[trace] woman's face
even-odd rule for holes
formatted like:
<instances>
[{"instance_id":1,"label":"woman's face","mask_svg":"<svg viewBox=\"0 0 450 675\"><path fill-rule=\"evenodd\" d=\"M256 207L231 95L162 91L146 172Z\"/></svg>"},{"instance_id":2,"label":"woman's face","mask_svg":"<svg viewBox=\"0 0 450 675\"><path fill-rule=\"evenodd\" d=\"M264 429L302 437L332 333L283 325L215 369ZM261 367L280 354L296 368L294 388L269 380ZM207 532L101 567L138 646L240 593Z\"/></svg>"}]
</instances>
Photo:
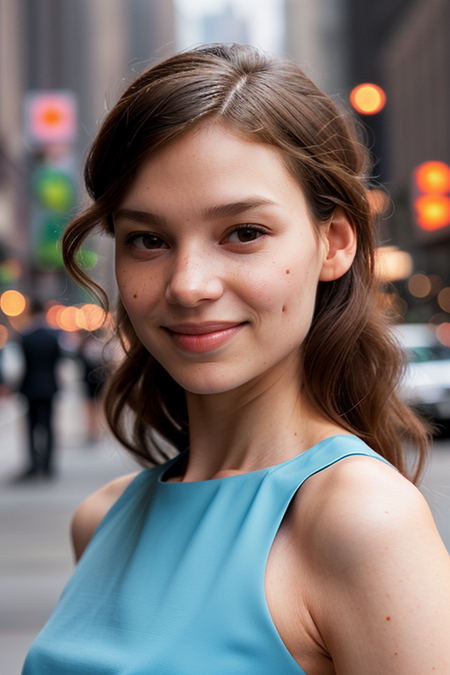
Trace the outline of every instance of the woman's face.
<instances>
[{"instance_id":1,"label":"woman's face","mask_svg":"<svg viewBox=\"0 0 450 675\"><path fill-rule=\"evenodd\" d=\"M153 154L141 164L125 197L114 215L116 247L116 275L121 298L138 337L147 349L182 387L197 394L219 393L298 370L299 350L311 324L318 281L325 254L325 245L315 230L301 188L283 164L278 149L251 141L219 125L212 124L196 130Z\"/></svg>"}]
</instances>

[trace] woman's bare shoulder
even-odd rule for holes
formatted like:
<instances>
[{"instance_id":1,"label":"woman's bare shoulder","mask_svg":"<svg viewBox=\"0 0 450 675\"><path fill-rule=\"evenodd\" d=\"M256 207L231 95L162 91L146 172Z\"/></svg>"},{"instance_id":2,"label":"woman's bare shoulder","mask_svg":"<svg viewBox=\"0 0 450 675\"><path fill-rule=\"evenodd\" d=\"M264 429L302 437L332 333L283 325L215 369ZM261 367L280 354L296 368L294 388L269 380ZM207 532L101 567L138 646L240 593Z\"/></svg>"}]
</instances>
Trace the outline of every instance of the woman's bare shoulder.
<instances>
[{"instance_id":1,"label":"woman's bare shoulder","mask_svg":"<svg viewBox=\"0 0 450 675\"><path fill-rule=\"evenodd\" d=\"M448 631L450 627L450 559L440 538L427 503L417 488L393 468L375 458L352 455L310 478L301 489L293 505L292 541L298 541L298 557L311 581L311 605L316 623L336 664L336 672L354 673L403 672L427 672L435 662L450 667L450 651L448 647Z\"/></svg>"},{"instance_id":2,"label":"woman's bare shoulder","mask_svg":"<svg viewBox=\"0 0 450 675\"><path fill-rule=\"evenodd\" d=\"M308 479L300 491L295 510L301 516L305 527L313 528L316 534L322 533L323 537L315 538L316 544L328 546L332 541L336 553L341 547L343 554L361 546L366 547L379 536L383 538L400 530L404 532L417 526L417 518L424 525L434 527L434 522L426 502L419 490L414 485L391 466L373 457L356 455L347 457Z\"/></svg>"},{"instance_id":3,"label":"woman's bare shoulder","mask_svg":"<svg viewBox=\"0 0 450 675\"><path fill-rule=\"evenodd\" d=\"M78 507L73 516L71 524L71 535L76 561L78 561L91 539L96 529L101 521L136 476L138 472L134 472L120 477L112 481L95 492L85 499Z\"/></svg>"}]
</instances>

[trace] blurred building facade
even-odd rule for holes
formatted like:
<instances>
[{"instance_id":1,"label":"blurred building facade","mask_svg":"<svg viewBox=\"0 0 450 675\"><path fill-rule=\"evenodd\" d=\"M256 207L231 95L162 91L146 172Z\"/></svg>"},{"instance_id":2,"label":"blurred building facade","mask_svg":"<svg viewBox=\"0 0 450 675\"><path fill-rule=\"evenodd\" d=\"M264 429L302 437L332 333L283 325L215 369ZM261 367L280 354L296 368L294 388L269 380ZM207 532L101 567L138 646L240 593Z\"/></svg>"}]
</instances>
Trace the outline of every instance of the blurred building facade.
<instances>
[{"instance_id":1,"label":"blurred building facade","mask_svg":"<svg viewBox=\"0 0 450 675\"><path fill-rule=\"evenodd\" d=\"M448 38L450 31L450 0L380 0L376 3L366 0L346 0L349 25L349 73L352 87L363 82L374 82L385 90L387 98L386 106L379 114L364 118L375 159L379 160L374 169L374 175L385 185L393 199L394 210L386 225L390 242L408 250L413 256L414 272L428 276L432 282L428 286L430 291L422 297L413 296L406 280L397 286L403 301L407 321L450 321L450 313L439 304L439 290L450 286L450 224L430 232L418 227L414 204L414 171L423 162L436 161L450 164L450 46Z\"/></svg>"},{"instance_id":2,"label":"blurred building facade","mask_svg":"<svg viewBox=\"0 0 450 675\"><path fill-rule=\"evenodd\" d=\"M24 215L20 207L22 194L21 187L23 183L21 160L23 149L23 140L21 123L22 115L22 97L24 86L24 69L23 42L20 38L23 19L20 2L13 0L3 0L0 4L0 264L8 257L7 243L11 242L14 247L25 245L26 241L21 238L22 231L20 226Z\"/></svg>"},{"instance_id":3,"label":"blurred building facade","mask_svg":"<svg viewBox=\"0 0 450 675\"><path fill-rule=\"evenodd\" d=\"M347 94L348 86L347 20L345 0L285 0L285 52L288 58L297 63L314 82L329 95L339 94L343 95Z\"/></svg>"},{"instance_id":4,"label":"blurred building facade","mask_svg":"<svg viewBox=\"0 0 450 675\"><path fill-rule=\"evenodd\" d=\"M6 248L12 255L22 258L25 276L14 283L27 293L36 282L30 262L30 214L27 205L30 188L27 178L30 150L24 137L24 99L26 92L40 90L68 90L74 92L78 103L78 136L74 151L78 162L77 177L80 181L80 200L84 199L81 184L82 164L89 146L106 112L115 102L135 73L141 72L153 60L174 52L174 8L172 0L2 0L0 6L0 267L2 260L2 250ZM56 274L39 274L37 280L45 296L63 284Z\"/></svg>"},{"instance_id":5,"label":"blurred building facade","mask_svg":"<svg viewBox=\"0 0 450 675\"><path fill-rule=\"evenodd\" d=\"M413 254L415 271L441 278L441 286L450 287L450 226L426 233L417 226L412 205L411 181L414 169L424 161L435 160L450 163L450 130L447 123L450 110L450 47L446 38L450 27L450 0L316 0L283 0L285 30L284 53L300 65L322 89L347 101L351 87L369 80L383 86L387 95L387 105L381 113L363 119L375 160L374 177L386 186L394 201L395 211L383 227L383 243L393 244ZM29 258L30 215L27 206L29 187L26 177L28 149L24 139L23 102L25 93L30 90L67 89L76 93L79 110L78 135L75 151L78 161L78 179L86 152L103 118L135 73L141 72L154 60L175 52L175 0L3 0L0 4L0 291L2 287L2 262L9 256L21 257L25 269ZM205 19L202 26L204 40L246 41L251 31L246 23L229 8L223 14ZM406 281L397 285L409 308L409 319L424 320L440 311L434 296L418 299L409 295ZM105 259L111 256L108 239L101 242ZM13 281L27 293L26 285L33 281ZM93 271L100 282L108 284L101 272Z\"/></svg>"},{"instance_id":6,"label":"blurred building facade","mask_svg":"<svg viewBox=\"0 0 450 675\"><path fill-rule=\"evenodd\" d=\"M245 44L249 42L249 36L246 21L235 16L234 8L228 4L221 13L212 15L204 16L202 23L202 42L206 43L229 42L233 42Z\"/></svg>"}]
</instances>

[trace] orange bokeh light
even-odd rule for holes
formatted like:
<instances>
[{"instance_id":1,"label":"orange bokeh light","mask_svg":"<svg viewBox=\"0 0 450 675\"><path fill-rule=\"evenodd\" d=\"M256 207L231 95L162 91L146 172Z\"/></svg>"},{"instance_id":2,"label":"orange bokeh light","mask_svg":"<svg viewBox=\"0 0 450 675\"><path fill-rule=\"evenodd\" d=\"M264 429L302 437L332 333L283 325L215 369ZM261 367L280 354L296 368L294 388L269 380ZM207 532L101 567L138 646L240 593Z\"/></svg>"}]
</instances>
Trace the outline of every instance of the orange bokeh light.
<instances>
[{"instance_id":1,"label":"orange bokeh light","mask_svg":"<svg viewBox=\"0 0 450 675\"><path fill-rule=\"evenodd\" d=\"M51 327L56 328L60 327L58 323L57 316L58 318L58 313L65 309L65 306L58 304L54 304L47 310L46 317L47 321Z\"/></svg>"},{"instance_id":2,"label":"orange bokeh light","mask_svg":"<svg viewBox=\"0 0 450 675\"><path fill-rule=\"evenodd\" d=\"M53 327L61 329L70 332L74 332L81 329L89 331L95 331L107 324L108 317L103 309L99 306L92 303L87 303L80 307L74 306L66 306L58 304L52 305L47 311L46 317L49 324Z\"/></svg>"},{"instance_id":3,"label":"orange bokeh light","mask_svg":"<svg viewBox=\"0 0 450 675\"><path fill-rule=\"evenodd\" d=\"M417 214L417 222L420 227L425 230L430 231L438 230L450 224L450 197L437 194L432 195L423 195L417 198L414 203Z\"/></svg>"},{"instance_id":4,"label":"orange bokeh light","mask_svg":"<svg viewBox=\"0 0 450 675\"><path fill-rule=\"evenodd\" d=\"M88 303L81 307L77 316L78 327L90 331L94 331L100 328L104 325L106 317L105 311L99 306L94 304Z\"/></svg>"},{"instance_id":5,"label":"orange bokeh light","mask_svg":"<svg viewBox=\"0 0 450 675\"><path fill-rule=\"evenodd\" d=\"M432 289L432 286L430 278L427 275L419 273L411 276L408 282L408 289L411 294L415 297L420 298L424 298L430 294Z\"/></svg>"},{"instance_id":6,"label":"orange bokeh light","mask_svg":"<svg viewBox=\"0 0 450 675\"><path fill-rule=\"evenodd\" d=\"M56 313L56 320L58 327L68 332L74 332L79 330L78 319L79 308L72 306L68 306L61 309Z\"/></svg>"},{"instance_id":7,"label":"orange bokeh light","mask_svg":"<svg viewBox=\"0 0 450 675\"><path fill-rule=\"evenodd\" d=\"M0 298L0 307L4 314L11 317L19 316L24 310L26 306L26 300L24 296L19 292L14 290L8 290L3 293Z\"/></svg>"},{"instance_id":8,"label":"orange bokeh light","mask_svg":"<svg viewBox=\"0 0 450 675\"><path fill-rule=\"evenodd\" d=\"M440 307L443 311L450 313L450 287L446 287L440 291L437 297L437 300Z\"/></svg>"},{"instance_id":9,"label":"orange bokeh light","mask_svg":"<svg viewBox=\"0 0 450 675\"><path fill-rule=\"evenodd\" d=\"M420 191L429 194L445 194L450 192L450 166L443 162L437 161L430 161L422 164L415 170L415 181L417 186Z\"/></svg>"},{"instance_id":10,"label":"orange bokeh light","mask_svg":"<svg viewBox=\"0 0 450 675\"><path fill-rule=\"evenodd\" d=\"M386 101L386 96L382 88L377 85L370 83L363 83L354 88L350 94L350 102L354 109L359 113L369 115L378 113L384 108Z\"/></svg>"}]
</instances>

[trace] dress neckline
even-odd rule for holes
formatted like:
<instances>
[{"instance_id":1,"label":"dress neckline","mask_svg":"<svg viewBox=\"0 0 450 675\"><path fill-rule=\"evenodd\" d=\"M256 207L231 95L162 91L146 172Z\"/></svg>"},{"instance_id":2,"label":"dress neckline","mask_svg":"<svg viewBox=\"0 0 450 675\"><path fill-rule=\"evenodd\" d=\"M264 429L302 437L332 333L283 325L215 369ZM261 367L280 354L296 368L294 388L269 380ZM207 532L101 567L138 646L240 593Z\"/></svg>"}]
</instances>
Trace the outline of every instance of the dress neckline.
<instances>
[{"instance_id":1,"label":"dress neckline","mask_svg":"<svg viewBox=\"0 0 450 675\"><path fill-rule=\"evenodd\" d=\"M168 474L181 462L185 460L189 452L189 447L181 452L168 463L158 477L158 483L161 485L168 485L172 486L181 485L186 485L217 484L224 481L229 481L241 479L244 477L255 476L264 472L269 472L280 469L284 466L294 462L300 458L310 454L323 444L334 439L341 438L355 439L360 440L355 434L335 434L320 441L304 451L287 460L252 471L240 473L233 475L197 481L170 481L166 479Z\"/></svg>"}]
</instances>

